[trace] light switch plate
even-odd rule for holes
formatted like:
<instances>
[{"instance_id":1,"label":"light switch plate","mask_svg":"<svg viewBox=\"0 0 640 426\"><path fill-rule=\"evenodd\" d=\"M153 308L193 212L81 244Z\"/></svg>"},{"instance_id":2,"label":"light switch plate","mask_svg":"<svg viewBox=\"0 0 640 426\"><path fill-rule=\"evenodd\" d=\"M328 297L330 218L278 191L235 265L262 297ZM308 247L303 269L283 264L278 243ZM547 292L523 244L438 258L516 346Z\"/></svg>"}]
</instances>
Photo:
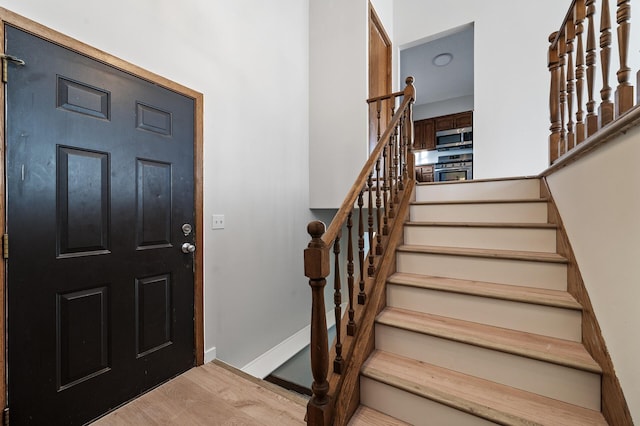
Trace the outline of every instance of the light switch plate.
<instances>
[{"instance_id":1,"label":"light switch plate","mask_svg":"<svg viewBox=\"0 0 640 426\"><path fill-rule=\"evenodd\" d=\"M224 215L212 215L212 229L224 229L225 225L225 219Z\"/></svg>"}]
</instances>

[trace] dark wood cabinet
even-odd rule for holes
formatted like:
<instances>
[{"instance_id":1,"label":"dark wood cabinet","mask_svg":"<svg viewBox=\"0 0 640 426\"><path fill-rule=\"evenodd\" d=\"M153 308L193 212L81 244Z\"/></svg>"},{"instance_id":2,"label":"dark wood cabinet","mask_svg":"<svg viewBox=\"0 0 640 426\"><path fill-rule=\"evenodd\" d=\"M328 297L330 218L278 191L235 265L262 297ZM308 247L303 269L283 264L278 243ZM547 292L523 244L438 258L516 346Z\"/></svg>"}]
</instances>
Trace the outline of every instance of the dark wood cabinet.
<instances>
[{"instance_id":1,"label":"dark wood cabinet","mask_svg":"<svg viewBox=\"0 0 640 426\"><path fill-rule=\"evenodd\" d=\"M435 130L440 131L459 128L465 127L469 127L473 125L473 114L471 110L466 112L458 113L439 117L435 118Z\"/></svg>"},{"instance_id":2,"label":"dark wood cabinet","mask_svg":"<svg viewBox=\"0 0 640 426\"><path fill-rule=\"evenodd\" d=\"M421 166L416 166L416 180L419 182L434 182L434 165L423 165Z\"/></svg>"},{"instance_id":3,"label":"dark wood cabinet","mask_svg":"<svg viewBox=\"0 0 640 426\"><path fill-rule=\"evenodd\" d=\"M473 113L470 111L462 113L456 114L455 119L455 128L469 127L473 126Z\"/></svg>"},{"instance_id":4,"label":"dark wood cabinet","mask_svg":"<svg viewBox=\"0 0 640 426\"><path fill-rule=\"evenodd\" d=\"M414 121L414 145L415 149L424 149L431 150L435 149L435 124L433 119L423 119L425 120Z\"/></svg>"},{"instance_id":5,"label":"dark wood cabinet","mask_svg":"<svg viewBox=\"0 0 640 426\"><path fill-rule=\"evenodd\" d=\"M419 150L432 150L436 149L436 132L439 131L454 129L465 127L471 127L473 124L473 111L468 111L464 112L443 116L428 119L418 120L414 122L414 149Z\"/></svg>"}]
</instances>

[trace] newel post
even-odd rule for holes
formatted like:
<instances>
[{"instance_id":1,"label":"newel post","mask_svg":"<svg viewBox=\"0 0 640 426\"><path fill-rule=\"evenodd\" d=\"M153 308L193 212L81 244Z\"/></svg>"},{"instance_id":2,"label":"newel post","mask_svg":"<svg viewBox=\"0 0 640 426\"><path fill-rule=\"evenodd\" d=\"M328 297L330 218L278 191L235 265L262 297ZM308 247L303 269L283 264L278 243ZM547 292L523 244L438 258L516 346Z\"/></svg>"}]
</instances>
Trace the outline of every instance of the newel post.
<instances>
[{"instance_id":1,"label":"newel post","mask_svg":"<svg viewBox=\"0 0 640 426\"><path fill-rule=\"evenodd\" d=\"M413 112L413 108L416 98L416 93L414 85L413 87L414 77L412 76L408 76L405 81L406 85L404 92L404 99L410 98L411 100L408 106L406 117L406 122L404 127L407 137L407 159L406 157L408 175L410 178L415 179L415 160L413 152L414 148L414 133Z\"/></svg>"},{"instance_id":2,"label":"newel post","mask_svg":"<svg viewBox=\"0 0 640 426\"><path fill-rule=\"evenodd\" d=\"M312 292L311 337L310 351L312 372L314 380L312 386L313 395L307 406L307 425L330 426L331 418L330 400L328 396L329 385L327 379L329 359L328 339L324 298L324 288L326 284L326 279L330 271L330 256L328 247L321 238L325 231L325 224L319 221L314 221L308 224L307 230L312 239L304 251L305 276L308 277Z\"/></svg>"}]
</instances>

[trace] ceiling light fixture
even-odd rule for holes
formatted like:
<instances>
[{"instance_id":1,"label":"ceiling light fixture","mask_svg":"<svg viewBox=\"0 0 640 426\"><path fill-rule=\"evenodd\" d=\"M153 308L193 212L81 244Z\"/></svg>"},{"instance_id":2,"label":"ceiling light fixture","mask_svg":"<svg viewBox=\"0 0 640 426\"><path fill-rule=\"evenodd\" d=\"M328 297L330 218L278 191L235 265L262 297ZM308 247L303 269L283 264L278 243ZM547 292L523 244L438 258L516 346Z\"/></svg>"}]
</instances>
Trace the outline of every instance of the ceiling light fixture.
<instances>
[{"instance_id":1,"label":"ceiling light fixture","mask_svg":"<svg viewBox=\"0 0 640 426\"><path fill-rule=\"evenodd\" d=\"M435 56L432 61L433 65L437 66L438 67L442 67L446 66L452 61L453 57L454 56L450 53L442 53Z\"/></svg>"}]
</instances>

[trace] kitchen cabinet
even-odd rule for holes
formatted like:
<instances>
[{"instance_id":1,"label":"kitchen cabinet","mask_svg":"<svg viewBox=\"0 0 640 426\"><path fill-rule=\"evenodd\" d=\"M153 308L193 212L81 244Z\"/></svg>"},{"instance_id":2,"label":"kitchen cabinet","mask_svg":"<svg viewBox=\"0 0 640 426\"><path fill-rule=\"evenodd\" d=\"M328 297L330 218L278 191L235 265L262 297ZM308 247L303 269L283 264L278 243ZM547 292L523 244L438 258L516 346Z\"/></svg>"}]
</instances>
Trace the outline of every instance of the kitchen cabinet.
<instances>
[{"instance_id":1,"label":"kitchen cabinet","mask_svg":"<svg viewBox=\"0 0 640 426\"><path fill-rule=\"evenodd\" d=\"M435 123L434 119L425 119L423 120L419 120L414 122L414 149L422 149L431 150L435 149Z\"/></svg>"},{"instance_id":2,"label":"kitchen cabinet","mask_svg":"<svg viewBox=\"0 0 640 426\"><path fill-rule=\"evenodd\" d=\"M434 182L434 165L423 165L421 166L416 166L416 180L419 182Z\"/></svg>"},{"instance_id":3,"label":"kitchen cabinet","mask_svg":"<svg viewBox=\"0 0 640 426\"><path fill-rule=\"evenodd\" d=\"M460 113L443 116L435 118L435 130L440 131L472 126L473 122L473 115L472 111L468 111Z\"/></svg>"}]
</instances>

